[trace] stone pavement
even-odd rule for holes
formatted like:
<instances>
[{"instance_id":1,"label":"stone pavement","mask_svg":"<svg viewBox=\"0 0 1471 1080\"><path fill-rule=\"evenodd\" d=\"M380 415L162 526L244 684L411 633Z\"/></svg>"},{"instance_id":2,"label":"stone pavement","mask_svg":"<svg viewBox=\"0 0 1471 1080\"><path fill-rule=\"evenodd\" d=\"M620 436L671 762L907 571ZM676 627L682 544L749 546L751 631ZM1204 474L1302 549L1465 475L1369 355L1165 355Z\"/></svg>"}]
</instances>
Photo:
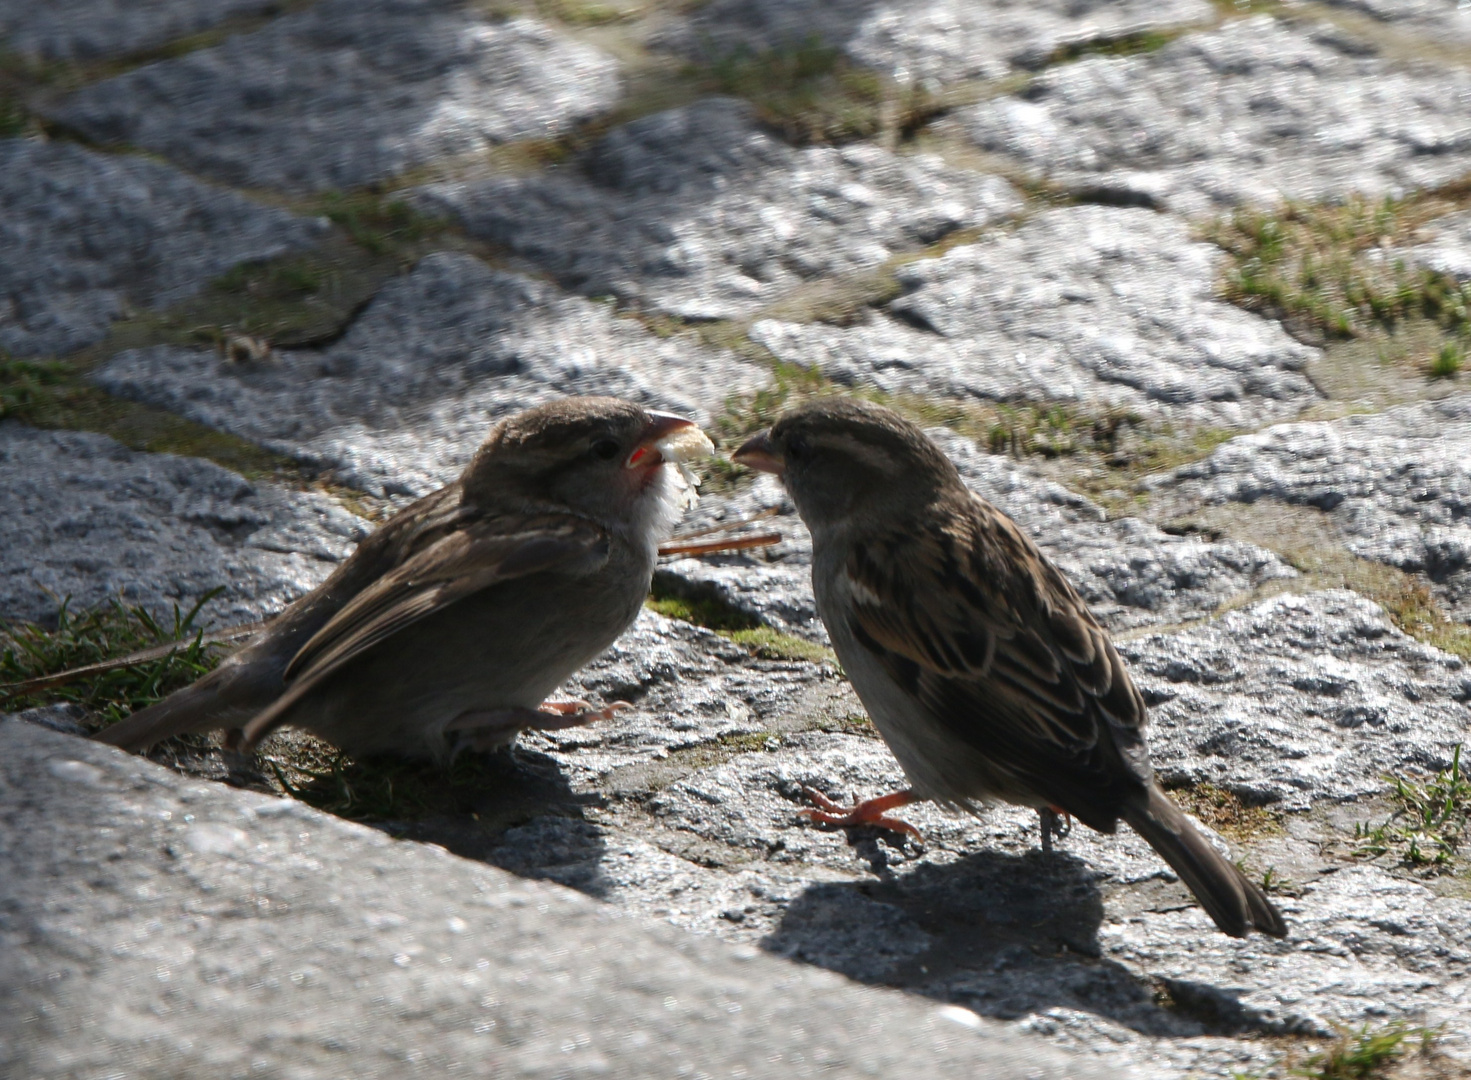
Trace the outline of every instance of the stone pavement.
<instances>
[{"instance_id":1,"label":"stone pavement","mask_svg":"<svg viewBox=\"0 0 1471 1080\"><path fill-rule=\"evenodd\" d=\"M607 724L525 736L514 750L364 803L375 774L320 745L287 733L245 762L208 745L166 745L149 764L74 739L94 718L70 704L1 723L0 1070L28 1076L177 1075L670 1075L952 1075L1282 1076L1349 1025L1438 1027L1438 1051L1414 1076L1471 1070L1471 874L1463 852L1428 868L1354 838L1393 812L1387 775L1424 781L1469 740L1471 404L1462 375L1428 377L1436 350L1464 356L1471 257L1471 26L1456 0L1262 4L847 0L609 0L0 1L0 492L0 619L37 621L120 598L161 613L223 586L204 613L221 627L267 617L323 579L384 512L452 478L500 416L565 393L610 393L695 416L729 441L803 393L881 396L924 421L969 482L1032 533L1114 632L1152 710L1154 759L1165 784L1274 892L1292 927L1287 941L1223 939L1141 839L1075 831L1044 857L1032 813L999 806L974 819L913 807L926 841L811 826L802 789L867 798L904 782L826 647L808 581L811 542L777 484L717 468L682 529L744 523L783 535L771 549L664 560L649 611L565 692L635 705ZM1273 293L1247 290L1295 221L1283 199L1383 209L1383 235L1359 232ZM1420 305L1388 329L1323 330L1302 298L1351 263L1387 268ZM1245 211L1257 263L1215 245L1217 214ZM845 138L794 137L805 109L843 118Z\"/></svg>"}]
</instances>

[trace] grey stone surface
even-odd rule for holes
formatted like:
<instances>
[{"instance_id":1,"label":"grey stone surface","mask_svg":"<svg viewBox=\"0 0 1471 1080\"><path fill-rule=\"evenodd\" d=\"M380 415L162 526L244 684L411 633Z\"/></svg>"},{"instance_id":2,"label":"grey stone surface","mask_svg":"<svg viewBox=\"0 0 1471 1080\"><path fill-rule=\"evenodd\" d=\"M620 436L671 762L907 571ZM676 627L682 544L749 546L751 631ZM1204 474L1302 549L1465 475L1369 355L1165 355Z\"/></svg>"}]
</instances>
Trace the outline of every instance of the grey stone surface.
<instances>
[{"instance_id":1,"label":"grey stone surface","mask_svg":"<svg viewBox=\"0 0 1471 1080\"><path fill-rule=\"evenodd\" d=\"M1007 457L985 453L971 441L939 428L928 433L941 444L971 488L1012 516L1070 578L1095 614L1115 631L1208 618L1222 605L1269 583L1294 579L1298 573L1272 553L1251 544L1171 535L1138 518L1109 519L1099 506ZM817 616L810 581L811 539L789 499L774 479L765 476L735 496L706 496L688 516L683 531L735 522L777 509L751 527L756 531L778 530L784 537L779 546L742 553L669 560L660 570L662 583L693 595L709 593L779 629L826 643L826 634Z\"/></svg>"},{"instance_id":2,"label":"grey stone surface","mask_svg":"<svg viewBox=\"0 0 1471 1080\"><path fill-rule=\"evenodd\" d=\"M1351 192L1394 193L1444 183L1471 169L1471 116L1462 102L1471 88L1471 73L1442 64L1398 65L1373 55L1374 45L1330 28L1290 26L1264 15L1230 22L1213 32L1187 35L1154 52L1126 58L1095 57L1044 72L1021 94L989 100L964 112L959 123L980 148L1016 157L1031 173L1072 189L1194 213L1243 204L1340 197Z\"/></svg>"},{"instance_id":3,"label":"grey stone surface","mask_svg":"<svg viewBox=\"0 0 1471 1080\"><path fill-rule=\"evenodd\" d=\"M906 293L859 325L847 327L759 320L750 335L784 361L815 369L845 385L874 386L890 392L1002 401L1078 402L1093 408L1114 407L1173 424L1253 427L1271 419L1292 417L1321 397L1302 370L1318 352L1290 338L1280 326L1216 299L1221 253L1213 246L1193 241L1179 219L1141 209L1086 206L1045 210L1013 231L999 231L934 259L913 262L898 271Z\"/></svg>"},{"instance_id":4,"label":"grey stone surface","mask_svg":"<svg viewBox=\"0 0 1471 1080\"><path fill-rule=\"evenodd\" d=\"M1471 280L1471 212L1460 211L1435 219L1416 230L1415 244L1385 253L1387 258L1402 259L1409 265L1416 266L1452 277L1463 283Z\"/></svg>"},{"instance_id":5,"label":"grey stone surface","mask_svg":"<svg viewBox=\"0 0 1471 1080\"><path fill-rule=\"evenodd\" d=\"M440 252L425 257L411 273L390 281L340 339L324 349L286 351L258 364L234 364L216 352L163 346L121 353L96 372L96 383L112 393L165 407L208 426L236 434L318 466L333 468L343 482L378 495L423 494L455 477L498 418L565 393L607 393L706 419L722 409L727 395L765 384L770 373L688 337L658 338L633 320L615 316L608 306L565 295L542 282L492 269L469 255Z\"/></svg>"},{"instance_id":6,"label":"grey stone surface","mask_svg":"<svg viewBox=\"0 0 1471 1080\"><path fill-rule=\"evenodd\" d=\"M1444 42L1463 43L1471 40L1471 10L1457 0L1324 0L1328 6L1368 16L1398 30Z\"/></svg>"},{"instance_id":7,"label":"grey stone surface","mask_svg":"<svg viewBox=\"0 0 1471 1080\"><path fill-rule=\"evenodd\" d=\"M657 32L653 43L688 55L717 59L745 49L752 52L797 47L814 37L845 52L852 60L886 73L898 81L932 87L969 79L991 79L1042 65L1058 50L1145 32L1210 21L1215 13L1205 0L1166 0L1159 2L1096 0L987 0L966 3L955 0L931 0L919 3L884 3L873 0L713 0Z\"/></svg>"},{"instance_id":8,"label":"grey stone surface","mask_svg":"<svg viewBox=\"0 0 1471 1080\"><path fill-rule=\"evenodd\" d=\"M959 229L983 225L1020 208L1020 198L1002 179L949 169L930 156L899 156L871 145L793 149L757 127L748 104L714 97L625 124L599 141L574 166L542 174L447 182L419 189L416 202L425 209L454 216L471 234L509 248L551 272L566 285L591 295L607 294L686 318L724 318L749 313L803 280L873 267L897 252L917 248Z\"/></svg>"},{"instance_id":9,"label":"grey stone surface","mask_svg":"<svg viewBox=\"0 0 1471 1080\"><path fill-rule=\"evenodd\" d=\"M69 352L103 338L110 323L134 306L161 307L183 300L205 288L212 279L239 263L272 258L319 241L329 229L325 220L299 217L202 183L160 163L138 157L102 155L73 144L4 138L0 143L0 267L0 347L16 355Z\"/></svg>"},{"instance_id":10,"label":"grey stone surface","mask_svg":"<svg viewBox=\"0 0 1471 1080\"><path fill-rule=\"evenodd\" d=\"M34 60L66 60L85 61L121 56L161 46L172 40L217 27L233 17L266 15L280 8L279 0L91 0L47 0L42 4L29 0L0 0L0 48Z\"/></svg>"},{"instance_id":11,"label":"grey stone surface","mask_svg":"<svg viewBox=\"0 0 1471 1080\"><path fill-rule=\"evenodd\" d=\"M604 728L536 735L522 742L526 767L551 765L567 785L548 814L526 807L505 831L420 821L410 832L524 874L568 884L633 912L979 1011L1089 1053L1127 1076L1225 1076L1272 1066L1281 1054L1263 1035L1323 1038L1338 1024L1398 1020L1445 1025L1442 1047L1464 1065L1471 1057L1465 981L1471 961L1471 914L1461 877L1417 876L1393 863L1350 858L1352 822L1382 819L1383 772L1413 774L1444 767L1471 731L1465 663L1400 634L1377 607L1346 591L1274 598L1181 633L1144 636L1121 646L1152 708L1151 746L1159 773L1172 785L1207 780L1287 812L1281 832L1253 840L1247 865L1288 882L1278 897L1292 928L1287 941L1221 937L1145 843L1127 829L1109 837L1077 827L1052 859L1038 853L1034 812L996 807L976 819L915 805L901 815L924 829L924 849L868 830L820 830L800 817L807 785L840 799L866 798L903 786L902 774L872 731L834 723L852 700L830 675L808 687L829 687L826 701L790 696L811 665L778 665L699 651L710 636L645 614L631 639L569 690L616 691L638 703ZM748 709L755 738L732 739L728 710L708 709L693 740L681 748L646 735L671 708L674 685L688 685L696 701L733 701ZM478 816L493 821L507 794L487 794ZM763 672L785 680L776 695L759 695Z\"/></svg>"},{"instance_id":12,"label":"grey stone surface","mask_svg":"<svg viewBox=\"0 0 1471 1080\"><path fill-rule=\"evenodd\" d=\"M1188 513L1192 507L1276 502L1323 511L1354 554L1425 576L1436 583L1457 619L1471 619L1471 412L1471 397L1459 395L1439 401L1398 407L1379 414L1350 416L1339 420L1281 425L1229 441L1203 461L1184 467L1155 485L1163 513Z\"/></svg>"},{"instance_id":13,"label":"grey stone surface","mask_svg":"<svg viewBox=\"0 0 1471 1080\"><path fill-rule=\"evenodd\" d=\"M616 62L600 51L561 38L547 26L526 18L496 22L460 0L325 0L304 11L277 19L258 32L228 39L221 45L150 65L82 89L48 110L48 115L106 144L126 143L153 149L196 171L230 182L298 191L356 187L447 156L471 153L508 140L551 135L606 108L620 95Z\"/></svg>"},{"instance_id":14,"label":"grey stone surface","mask_svg":"<svg viewBox=\"0 0 1471 1080\"><path fill-rule=\"evenodd\" d=\"M1052 1077L1099 1075L1083 1064L968 1013L848 985L833 975L662 930L555 886L529 882L276 799L199 783L103 747L13 721L0 723L0 834L0 898L0 1065L10 1075L40 1078L96 1075L338 1077L443 1075L620 1076L760 1075L774 1068L795 1075L945 1076Z\"/></svg>"},{"instance_id":15,"label":"grey stone surface","mask_svg":"<svg viewBox=\"0 0 1471 1080\"><path fill-rule=\"evenodd\" d=\"M38 620L54 617L58 601L70 596L73 610L104 604L114 597L158 611L189 606L210 588L225 587L206 610L206 615L227 623L247 622L273 613L320 582L366 533L367 524L320 495L288 491L266 483L252 483L218 465L198 459L130 451L105 436L74 432L40 431L9 421L0 422L0 491L4 492L5 513L0 514L0 618Z\"/></svg>"}]
</instances>

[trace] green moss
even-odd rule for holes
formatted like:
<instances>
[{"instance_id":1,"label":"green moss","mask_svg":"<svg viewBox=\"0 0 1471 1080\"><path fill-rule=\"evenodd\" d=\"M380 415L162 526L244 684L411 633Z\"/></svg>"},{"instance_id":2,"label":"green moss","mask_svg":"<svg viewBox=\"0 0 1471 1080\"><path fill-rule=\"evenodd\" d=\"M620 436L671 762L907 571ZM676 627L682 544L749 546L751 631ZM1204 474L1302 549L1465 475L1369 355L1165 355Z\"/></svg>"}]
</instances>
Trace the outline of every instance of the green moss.
<instances>
[{"instance_id":1,"label":"green moss","mask_svg":"<svg viewBox=\"0 0 1471 1080\"><path fill-rule=\"evenodd\" d=\"M444 222L419 213L403 201L367 192L342 193L331 192L322 196L312 208L339 226L361 247L375 255L387 254L404 245L410 245L444 231L447 227Z\"/></svg>"},{"instance_id":2,"label":"green moss","mask_svg":"<svg viewBox=\"0 0 1471 1080\"><path fill-rule=\"evenodd\" d=\"M1047 59L1048 64L1064 63L1090 56L1123 57L1157 51L1174 40L1183 32L1142 31L1113 37L1099 38L1090 41L1058 47Z\"/></svg>"},{"instance_id":3,"label":"green moss","mask_svg":"<svg viewBox=\"0 0 1471 1080\"><path fill-rule=\"evenodd\" d=\"M64 701L77 703L96 713L103 728L197 680L216 666L220 654L204 640L200 616L206 604L223 590L215 588L186 611L175 605L170 619L160 620L142 606L124 604L120 599L90 611L72 612L69 600L61 601L49 628L25 622L0 623L0 713ZM156 660L114 670L39 692L25 693L15 689L15 684L124 656L170 642L179 642L179 648Z\"/></svg>"},{"instance_id":4,"label":"green moss","mask_svg":"<svg viewBox=\"0 0 1471 1080\"><path fill-rule=\"evenodd\" d=\"M13 417L22 418L67 381L67 368L53 361L34 361L14 359L0 359L0 418Z\"/></svg>"},{"instance_id":5,"label":"green moss","mask_svg":"<svg viewBox=\"0 0 1471 1080\"><path fill-rule=\"evenodd\" d=\"M1218 832L1237 840L1244 841L1267 835L1279 835L1282 831L1281 815L1266 807L1245 804L1236 794L1206 780L1199 783L1169 788L1170 793L1174 801Z\"/></svg>"},{"instance_id":6,"label":"green moss","mask_svg":"<svg viewBox=\"0 0 1471 1080\"><path fill-rule=\"evenodd\" d=\"M713 595L688 593L669 578L657 577L646 606L666 617L677 619L710 629L761 658L786 661L835 662L835 657L829 649L762 624L759 619L728 604Z\"/></svg>"},{"instance_id":7,"label":"green moss","mask_svg":"<svg viewBox=\"0 0 1471 1080\"><path fill-rule=\"evenodd\" d=\"M764 659L794 661L806 661L814 663L835 662L835 656L829 649L804 639L763 626L752 629L722 632L726 637Z\"/></svg>"},{"instance_id":8,"label":"green moss","mask_svg":"<svg viewBox=\"0 0 1471 1080\"><path fill-rule=\"evenodd\" d=\"M941 108L921 87L902 87L875 72L853 65L839 49L812 37L800 43L758 52L742 48L718 58L703 69L691 68L691 75L703 82L707 91L742 97L752 104L759 119L794 144L833 144L872 138L886 131L902 134L921 126Z\"/></svg>"}]
</instances>

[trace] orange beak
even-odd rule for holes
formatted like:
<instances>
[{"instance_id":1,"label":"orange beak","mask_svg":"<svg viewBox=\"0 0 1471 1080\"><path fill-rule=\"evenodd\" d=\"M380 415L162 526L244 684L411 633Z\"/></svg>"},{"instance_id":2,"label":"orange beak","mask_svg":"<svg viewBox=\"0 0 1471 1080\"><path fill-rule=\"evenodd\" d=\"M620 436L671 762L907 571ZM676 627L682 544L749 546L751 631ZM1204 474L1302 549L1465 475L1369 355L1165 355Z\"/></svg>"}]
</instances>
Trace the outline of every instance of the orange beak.
<instances>
[{"instance_id":1,"label":"orange beak","mask_svg":"<svg viewBox=\"0 0 1471 1080\"><path fill-rule=\"evenodd\" d=\"M669 435L684 428L696 426L694 421L670 414L652 411L648 413L650 420L643 437L625 463L626 468L645 467L652 467L662 463L662 457L654 445Z\"/></svg>"},{"instance_id":2,"label":"orange beak","mask_svg":"<svg viewBox=\"0 0 1471 1080\"><path fill-rule=\"evenodd\" d=\"M732 456L731 461L757 471L766 472L779 476L783 474L785 466L784 462L775 449L770 439L769 430L751 437L738 448Z\"/></svg>"}]
</instances>

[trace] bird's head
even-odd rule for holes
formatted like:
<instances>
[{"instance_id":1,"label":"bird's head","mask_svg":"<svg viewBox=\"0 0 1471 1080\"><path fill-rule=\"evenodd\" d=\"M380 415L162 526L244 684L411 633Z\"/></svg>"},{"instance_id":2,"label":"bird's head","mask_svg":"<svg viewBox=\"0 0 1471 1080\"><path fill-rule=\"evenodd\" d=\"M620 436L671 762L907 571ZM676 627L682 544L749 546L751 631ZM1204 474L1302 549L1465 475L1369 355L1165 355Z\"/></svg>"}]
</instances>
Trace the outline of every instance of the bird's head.
<instances>
[{"instance_id":1,"label":"bird's head","mask_svg":"<svg viewBox=\"0 0 1471 1080\"><path fill-rule=\"evenodd\" d=\"M912 504L921 505L961 482L953 464L919 428L887 408L852 399L821 399L787 412L771 428L748 439L731 457L736 463L779 476L793 499L801 516L814 531L835 527L879 513L888 514Z\"/></svg>"},{"instance_id":2,"label":"bird's head","mask_svg":"<svg viewBox=\"0 0 1471 1080\"><path fill-rule=\"evenodd\" d=\"M674 469L681 456L670 448L681 441L704 440L693 420L648 410L630 402L608 397L570 397L526 410L501 422L478 452L463 477L466 500L481 505L507 502L569 510L611 529L664 534L682 510L680 479Z\"/></svg>"}]
</instances>

